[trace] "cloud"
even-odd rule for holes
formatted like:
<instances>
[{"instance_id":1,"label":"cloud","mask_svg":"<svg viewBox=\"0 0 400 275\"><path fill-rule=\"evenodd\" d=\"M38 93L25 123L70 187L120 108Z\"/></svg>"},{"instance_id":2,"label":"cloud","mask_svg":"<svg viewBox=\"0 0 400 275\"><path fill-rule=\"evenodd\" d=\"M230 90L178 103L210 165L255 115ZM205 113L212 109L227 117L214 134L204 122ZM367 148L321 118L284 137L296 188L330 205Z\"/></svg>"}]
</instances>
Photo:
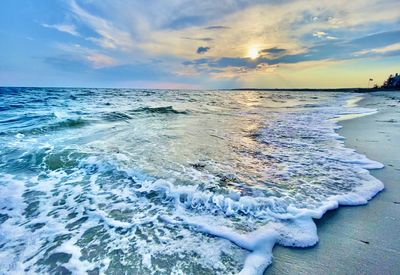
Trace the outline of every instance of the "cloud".
<instances>
[{"instance_id":1,"label":"cloud","mask_svg":"<svg viewBox=\"0 0 400 275\"><path fill-rule=\"evenodd\" d=\"M129 33L121 30L117 28L110 22L100 17L91 14L80 7L74 0L70 0L70 4L71 10L79 20L89 27L99 35L99 37L91 37L87 38L87 39L96 43L104 48L126 50L131 49L134 43L132 38Z\"/></svg>"},{"instance_id":2,"label":"cloud","mask_svg":"<svg viewBox=\"0 0 400 275\"><path fill-rule=\"evenodd\" d=\"M74 64L80 63L81 65L85 65L90 67L94 69L98 69L120 65L118 61L112 57L103 53L101 53L96 50L85 47L78 44L58 44L57 47L62 50L65 54L55 57L51 57L47 60L53 61L49 63L58 64L57 61L61 61L67 57L72 60Z\"/></svg>"},{"instance_id":3,"label":"cloud","mask_svg":"<svg viewBox=\"0 0 400 275\"><path fill-rule=\"evenodd\" d=\"M323 39L325 39L334 40L338 38L327 34L326 32L321 31L317 31L313 33L313 36L316 37Z\"/></svg>"},{"instance_id":4,"label":"cloud","mask_svg":"<svg viewBox=\"0 0 400 275\"><path fill-rule=\"evenodd\" d=\"M213 26L209 26L204 29L209 30L218 30L229 29L231 28L226 26L220 25L215 25Z\"/></svg>"},{"instance_id":5,"label":"cloud","mask_svg":"<svg viewBox=\"0 0 400 275\"><path fill-rule=\"evenodd\" d=\"M165 28L178 29L182 29L193 26L200 25L206 21L206 18L197 15L193 15L191 16L184 16L174 19L170 22L164 26Z\"/></svg>"},{"instance_id":6,"label":"cloud","mask_svg":"<svg viewBox=\"0 0 400 275\"><path fill-rule=\"evenodd\" d=\"M283 53L287 51L286 49L275 47L270 48L261 50L262 53L266 53L275 54Z\"/></svg>"},{"instance_id":7,"label":"cloud","mask_svg":"<svg viewBox=\"0 0 400 275\"><path fill-rule=\"evenodd\" d=\"M385 47L385 46L400 42L400 30L395 30L393 31L389 31L376 33L365 36L352 40L351 43L352 44L359 48L370 48Z\"/></svg>"},{"instance_id":8,"label":"cloud","mask_svg":"<svg viewBox=\"0 0 400 275\"><path fill-rule=\"evenodd\" d=\"M96 72L110 70L114 73L119 69L127 79L133 72L146 79L146 74L139 74L139 64L152 64L154 70L146 69L146 73L155 74L155 71L169 71L169 76L178 75L183 79L199 76L202 80L211 75L213 78L246 75L277 72L282 67L300 67L306 64L331 64L347 60L398 55L398 48L390 45L399 43L400 33L397 29L400 18L395 0L370 0L366 6L365 0L354 0L345 5L340 1L321 0L317 1L300 0L296 1L234 0L215 1L211 0L197 1L175 0L168 2L161 0L153 0L150 6L141 1L109 0L100 1L86 0L67 0L68 6L65 14L60 14L60 18L64 18L72 24L44 25L46 27L74 35L81 46L75 48L74 52L60 49L74 61L80 63ZM247 58L251 49L256 49L260 56L255 59ZM150 63L150 60L162 60L158 64ZM62 59L63 53L53 56Z\"/></svg>"},{"instance_id":9,"label":"cloud","mask_svg":"<svg viewBox=\"0 0 400 275\"><path fill-rule=\"evenodd\" d=\"M316 31L318 32L314 32L313 35L315 37L322 38L328 35L327 34L327 33L320 31Z\"/></svg>"},{"instance_id":10,"label":"cloud","mask_svg":"<svg viewBox=\"0 0 400 275\"><path fill-rule=\"evenodd\" d=\"M71 24L56 24L52 25L46 24L42 24L43 27L48 28L54 29L61 32L67 33L74 36L80 36L80 35L76 30L76 26Z\"/></svg>"},{"instance_id":11,"label":"cloud","mask_svg":"<svg viewBox=\"0 0 400 275\"><path fill-rule=\"evenodd\" d=\"M209 42L213 40L212 38L206 37L195 38L191 37L182 37L182 39L197 41L200 41Z\"/></svg>"},{"instance_id":12,"label":"cloud","mask_svg":"<svg viewBox=\"0 0 400 275\"><path fill-rule=\"evenodd\" d=\"M196 52L199 54L203 54L210 50L210 47L201 47L203 46L199 47L198 48Z\"/></svg>"},{"instance_id":13,"label":"cloud","mask_svg":"<svg viewBox=\"0 0 400 275\"><path fill-rule=\"evenodd\" d=\"M355 56L370 55L382 54L383 55L398 53L400 50L400 43L397 43L386 46L377 48L376 48L364 50L359 51L354 53Z\"/></svg>"},{"instance_id":14,"label":"cloud","mask_svg":"<svg viewBox=\"0 0 400 275\"><path fill-rule=\"evenodd\" d=\"M197 53L193 49L197 43L190 43L198 41L205 42L214 50L210 54L217 58L225 56L234 57L247 56L249 47L256 45L258 49L279 48L285 48L289 54L299 53L319 42L309 37L319 38L323 41L346 39L355 35L364 35L369 32L373 25L393 24L400 16L395 11L396 1L388 0L383 5L381 0L371 0L366 6L363 0L354 0L351 4L345 5L332 1L324 0L311 3L305 0L293 1L255 1L245 0L213 1L207 0L203 1L189 2L182 0L175 0L171 3L159 0L154 0L151 5L146 5L139 1L108 0L100 1L85 1L69 0L73 15L81 23L95 32L98 36L91 36L87 39L107 49L130 52L137 51L140 56L148 56L152 58L165 57L178 59L183 58L196 58ZM263 54L279 55L271 52Z\"/></svg>"},{"instance_id":15,"label":"cloud","mask_svg":"<svg viewBox=\"0 0 400 275\"><path fill-rule=\"evenodd\" d=\"M207 71L213 74L214 76L220 72L224 76L236 74L258 71L267 71L266 69L274 68L277 66L303 63L306 64L319 64L322 62L339 62L361 57L368 54L369 57L387 55L400 55L400 31L393 31L374 34L347 41L331 41L313 46L311 46L303 52L297 53L290 53L285 49L276 47L264 49L259 52L268 54L262 55L256 59L252 59L244 57L234 57L202 58L184 62L183 64L190 67L197 68L199 72ZM221 70L215 73L215 69Z\"/></svg>"},{"instance_id":16,"label":"cloud","mask_svg":"<svg viewBox=\"0 0 400 275\"><path fill-rule=\"evenodd\" d=\"M91 63L93 68L97 69L102 68L114 66L117 64L116 60L115 60L111 57L103 54L93 53L94 54L89 54L86 56L87 60Z\"/></svg>"},{"instance_id":17,"label":"cloud","mask_svg":"<svg viewBox=\"0 0 400 275\"><path fill-rule=\"evenodd\" d=\"M198 59L190 61L185 61L181 64L186 65L198 65L207 64L209 61L209 59L203 58L199 59Z\"/></svg>"}]
</instances>

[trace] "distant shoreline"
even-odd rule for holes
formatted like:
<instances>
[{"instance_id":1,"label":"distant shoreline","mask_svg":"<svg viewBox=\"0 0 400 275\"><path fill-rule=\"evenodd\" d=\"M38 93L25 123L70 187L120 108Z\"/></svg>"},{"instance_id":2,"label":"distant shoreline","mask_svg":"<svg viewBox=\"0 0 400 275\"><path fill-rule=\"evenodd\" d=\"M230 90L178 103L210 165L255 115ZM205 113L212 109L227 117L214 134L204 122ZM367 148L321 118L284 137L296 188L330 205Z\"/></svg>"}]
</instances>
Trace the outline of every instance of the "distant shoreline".
<instances>
[{"instance_id":1,"label":"distant shoreline","mask_svg":"<svg viewBox=\"0 0 400 275\"><path fill-rule=\"evenodd\" d=\"M321 92L350 92L363 93L367 93L383 91L399 91L400 93L400 90L396 89L380 88L319 88L321 89L315 88L235 88L233 89L218 89L221 90L227 90L244 91L248 90L253 91L300 91Z\"/></svg>"},{"instance_id":2,"label":"distant shoreline","mask_svg":"<svg viewBox=\"0 0 400 275\"><path fill-rule=\"evenodd\" d=\"M8 89L6 88L30 89L36 89L40 88L53 89L122 89L145 90L202 90L207 91L211 90L230 91L288 91L311 92L346 92L363 93L367 93L383 91L400 91L399 89L391 88L235 88L199 89L180 89L164 88L166 89L158 88L138 88L116 87L57 87L45 86L41 87L29 86L0 86L0 90L2 88Z\"/></svg>"}]
</instances>

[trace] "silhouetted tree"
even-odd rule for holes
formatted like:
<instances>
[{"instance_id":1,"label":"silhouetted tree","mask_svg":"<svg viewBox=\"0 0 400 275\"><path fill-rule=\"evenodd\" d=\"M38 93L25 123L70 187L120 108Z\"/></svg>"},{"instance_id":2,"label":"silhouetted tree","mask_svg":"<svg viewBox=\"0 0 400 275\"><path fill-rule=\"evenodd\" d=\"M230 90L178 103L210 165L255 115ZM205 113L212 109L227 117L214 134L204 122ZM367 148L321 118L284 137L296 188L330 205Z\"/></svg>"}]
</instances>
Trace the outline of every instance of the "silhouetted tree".
<instances>
[{"instance_id":1,"label":"silhouetted tree","mask_svg":"<svg viewBox=\"0 0 400 275\"><path fill-rule=\"evenodd\" d=\"M382 88L399 89L400 89L400 75L397 73L394 75L391 74L385 82L383 83Z\"/></svg>"}]
</instances>

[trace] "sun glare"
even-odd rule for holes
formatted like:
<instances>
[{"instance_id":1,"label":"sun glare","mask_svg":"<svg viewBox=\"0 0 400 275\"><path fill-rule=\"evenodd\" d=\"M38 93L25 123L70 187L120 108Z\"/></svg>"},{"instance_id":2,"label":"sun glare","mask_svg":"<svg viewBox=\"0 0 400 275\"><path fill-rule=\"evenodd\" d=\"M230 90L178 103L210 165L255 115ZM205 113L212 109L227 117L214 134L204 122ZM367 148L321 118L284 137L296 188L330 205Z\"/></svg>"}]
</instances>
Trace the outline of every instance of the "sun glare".
<instances>
[{"instance_id":1,"label":"sun glare","mask_svg":"<svg viewBox=\"0 0 400 275\"><path fill-rule=\"evenodd\" d=\"M255 47L251 47L249 50L249 56L251 59L255 59L259 56L259 52L257 48Z\"/></svg>"}]
</instances>

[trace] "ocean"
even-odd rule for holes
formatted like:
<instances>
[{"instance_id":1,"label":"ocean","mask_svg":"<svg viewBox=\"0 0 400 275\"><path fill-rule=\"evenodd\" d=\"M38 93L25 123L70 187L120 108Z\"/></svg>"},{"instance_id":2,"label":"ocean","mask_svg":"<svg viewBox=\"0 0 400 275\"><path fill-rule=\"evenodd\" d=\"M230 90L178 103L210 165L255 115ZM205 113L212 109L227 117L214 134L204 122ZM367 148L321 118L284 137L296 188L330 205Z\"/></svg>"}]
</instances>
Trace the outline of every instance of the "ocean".
<instances>
[{"instance_id":1,"label":"ocean","mask_svg":"<svg viewBox=\"0 0 400 275\"><path fill-rule=\"evenodd\" d=\"M273 245L307 247L318 243L317 229L313 219L321 218L326 211L342 205L363 205L383 188L383 184L369 174L368 169L383 168L381 164L345 147L343 138L337 134L339 119L375 113L374 109L358 107L356 103L363 95L340 92L258 91L219 91L56 88L0 88L0 274L40 273L77 274L204 274L262 274L272 261Z\"/></svg>"}]
</instances>

